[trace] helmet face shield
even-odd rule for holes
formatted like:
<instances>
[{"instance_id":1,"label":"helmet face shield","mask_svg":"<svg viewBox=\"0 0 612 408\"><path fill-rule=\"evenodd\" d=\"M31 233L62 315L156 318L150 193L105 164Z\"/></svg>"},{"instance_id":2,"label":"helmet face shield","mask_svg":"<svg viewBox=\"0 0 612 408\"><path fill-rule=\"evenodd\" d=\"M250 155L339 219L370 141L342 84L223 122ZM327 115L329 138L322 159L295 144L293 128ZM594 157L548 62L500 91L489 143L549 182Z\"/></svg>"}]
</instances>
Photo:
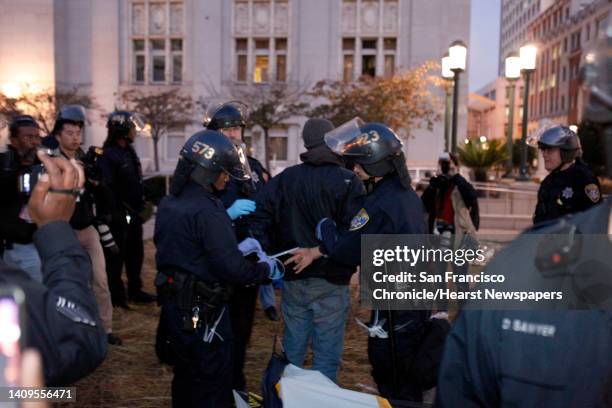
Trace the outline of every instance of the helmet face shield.
<instances>
[{"instance_id":1,"label":"helmet face shield","mask_svg":"<svg viewBox=\"0 0 612 408\"><path fill-rule=\"evenodd\" d=\"M86 120L86 115L84 107L80 105L64 105L60 110L58 114L57 120L71 121L77 123L84 123Z\"/></svg>"},{"instance_id":2,"label":"helmet face shield","mask_svg":"<svg viewBox=\"0 0 612 408\"><path fill-rule=\"evenodd\" d=\"M144 116L138 113L132 113L130 116L129 120L131 124L135 128L137 132L141 132L145 130L146 130L147 126L146 120L145 120Z\"/></svg>"},{"instance_id":3,"label":"helmet face shield","mask_svg":"<svg viewBox=\"0 0 612 408\"><path fill-rule=\"evenodd\" d=\"M251 171L245 151L242 146L235 146L235 156L233 153L230 160L227 160L227 163L219 163L220 167L229 174L232 178L243 181L250 180L251 178Z\"/></svg>"},{"instance_id":4,"label":"helmet face shield","mask_svg":"<svg viewBox=\"0 0 612 408\"><path fill-rule=\"evenodd\" d=\"M335 153L341 156L358 156L368 155L368 152L364 149L361 153L359 147L367 144L368 139L363 137L361 129L365 124L360 118L356 117L324 135L324 139L327 146Z\"/></svg>"},{"instance_id":5,"label":"helmet face shield","mask_svg":"<svg viewBox=\"0 0 612 408\"><path fill-rule=\"evenodd\" d=\"M559 148L562 150L568 150L568 151L580 149L580 142L577 136L572 130L565 126L554 125L542 128L536 133L530 142L530 145L535 146L541 149L552 148Z\"/></svg>"},{"instance_id":6,"label":"helmet face shield","mask_svg":"<svg viewBox=\"0 0 612 408\"><path fill-rule=\"evenodd\" d=\"M245 119L248 115L248 109L247 105L239 101L213 101L207 105L203 120L203 126L216 130L224 128L237 127L245 127Z\"/></svg>"}]
</instances>

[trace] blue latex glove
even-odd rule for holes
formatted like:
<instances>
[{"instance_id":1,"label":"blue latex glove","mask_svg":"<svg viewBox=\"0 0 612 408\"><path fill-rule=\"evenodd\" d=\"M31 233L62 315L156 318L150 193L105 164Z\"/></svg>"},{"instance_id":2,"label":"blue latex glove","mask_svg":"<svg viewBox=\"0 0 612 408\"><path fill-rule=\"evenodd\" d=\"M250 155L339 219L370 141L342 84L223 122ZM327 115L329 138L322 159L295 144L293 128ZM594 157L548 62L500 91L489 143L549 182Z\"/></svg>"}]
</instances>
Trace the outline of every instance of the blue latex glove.
<instances>
[{"instance_id":1,"label":"blue latex glove","mask_svg":"<svg viewBox=\"0 0 612 408\"><path fill-rule=\"evenodd\" d=\"M237 199L226 211L227 213L232 220L234 220L244 215L250 214L255 211L256 207L256 203L254 201L246 199Z\"/></svg>"},{"instance_id":2,"label":"blue latex glove","mask_svg":"<svg viewBox=\"0 0 612 408\"><path fill-rule=\"evenodd\" d=\"M247 256L253 253L257 253L260 257L264 253L262 248L260 244L256 239L250 237L245 239L241 242L238 245L239 250L242 252L243 256Z\"/></svg>"},{"instance_id":3,"label":"blue latex glove","mask_svg":"<svg viewBox=\"0 0 612 408\"><path fill-rule=\"evenodd\" d=\"M259 261L260 262L266 263L269 267L270 273L269 277L273 282L273 283L279 280L282 280L284 273L278 266L278 264L275 259L266 256L260 258Z\"/></svg>"},{"instance_id":4,"label":"blue latex glove","mask_svg":"<svg viewBox=\"0 0 612 408\"><path fill-rule=\"evenodd\" d=\"M272 279L273 285L277 284L278 281L282 281L284 273L280 270L276 262L275 262L272 270L270 276L271 281Z\"/></svg>"}]
</instances>

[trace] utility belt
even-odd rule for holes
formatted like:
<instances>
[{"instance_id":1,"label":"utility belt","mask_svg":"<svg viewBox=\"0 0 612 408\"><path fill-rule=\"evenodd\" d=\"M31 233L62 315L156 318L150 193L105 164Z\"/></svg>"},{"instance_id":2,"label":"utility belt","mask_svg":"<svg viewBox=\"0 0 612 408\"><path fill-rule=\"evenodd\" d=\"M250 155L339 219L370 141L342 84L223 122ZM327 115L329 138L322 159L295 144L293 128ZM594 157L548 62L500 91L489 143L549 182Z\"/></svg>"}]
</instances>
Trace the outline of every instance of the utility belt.
<instances>
[{"instance_id":1,"label":"utility belt","mask_svg":"<svg viewBox=\"0 0 612 408\"><path fill-rule=\"evenodd\" d=\"M228 302L232 292L231 287L217 282L213 283L208 283L199 279L194 275L179 269L167 269L162 271L158 271L155 281L158 294L158 304L161 305L172 302L181 310L190 312L197 306L202 312L211 311L215 311Z\"/></svg>"}]
</instances>

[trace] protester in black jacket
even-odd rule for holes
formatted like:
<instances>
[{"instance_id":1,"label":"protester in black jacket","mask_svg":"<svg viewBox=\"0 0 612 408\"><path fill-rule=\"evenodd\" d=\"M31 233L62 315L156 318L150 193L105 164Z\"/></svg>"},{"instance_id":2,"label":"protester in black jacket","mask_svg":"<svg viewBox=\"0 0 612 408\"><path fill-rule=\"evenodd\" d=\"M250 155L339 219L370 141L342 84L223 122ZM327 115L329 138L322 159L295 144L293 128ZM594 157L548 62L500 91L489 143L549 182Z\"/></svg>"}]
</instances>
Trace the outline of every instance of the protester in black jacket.
<instances>
[{"instance_id":1,"label":"protester in black jacket","mask_svg":"<svg viewBox=\"0 0 612 408\"><path fill-rule=\"evenodd\" d=\"M335 155L324 143L324 134L334 129L330 121L319 119L310 119L304 126L302 135L307 151L299 156L303 163L289 168L273 178L264 187L257 199L257 209L251 216L251 228L255 236L269 252L286 250L297 247L310 247L318 245L315 230L318 222L323 218L332 218L341 229L348 229L351 219L357 212L365 195L364 185L354 173L344 168L342 159ZM349 308L348 282L356 267L338 264L328 259L319 259L297 276L291 267L287 267L282 299L282 310L285 322L284 349L290 362L298 366L303 364L308 342L312 336L313 367L335 381L343 347L344 327ZM270 236L275 236L278 244L274 246Z\"/></svg>"},{"instance_id":2,"label":"protester in black jacket","mask_svg":"<svg viewBox=\"0 0 612 408\"><path fill-rule=\"evenodd\" d=\"M106 357L106 336L100 324L95 298L89 286L92 270L88 255L80 245L68 221L74 209L76 185L82 185L83 172L65 159L47 157L40 153L39 157L45 165L48 175L37 183L29 203L29 211L33 220L40 227L34 235L34 242L42 260L43 283L36 282L23 271L0 262L0 285L15 285L22 289L26 298L26 309L25 346L37 349L43 357L45 381L48 386L65 386L91 373Z\"/></svg>"}]
</instances>

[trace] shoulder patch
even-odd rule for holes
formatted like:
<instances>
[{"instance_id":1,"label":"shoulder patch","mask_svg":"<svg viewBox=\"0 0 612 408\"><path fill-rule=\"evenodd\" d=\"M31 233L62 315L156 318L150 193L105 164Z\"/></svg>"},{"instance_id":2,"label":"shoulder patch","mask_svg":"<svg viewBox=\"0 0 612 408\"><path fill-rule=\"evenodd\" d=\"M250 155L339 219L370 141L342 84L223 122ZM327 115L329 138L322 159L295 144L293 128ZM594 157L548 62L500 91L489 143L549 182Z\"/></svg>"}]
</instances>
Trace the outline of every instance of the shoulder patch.
<instances>
[{"instance_id":1,"label":"shoulder patch","mask_svg":"<svg viewBox=\"0 0 612 408\"><path fill-rule=\"evenodd\" d=\"M351 221L349 231L353 231L358 230L364 226L366 225L370 218L367 212L363 207Z\"/></svg>"},{"instance_id":2,"label":"shoulder patch","mask_svg":"<svg viewBox=\"0 0 612 408\"><path fill-rule=\"evenodd\" d=\"M594 183L593 183L586 185L584 190L586 195L589 199L595 203L599 202L601 197L600 191L598 186Z\"/></svg>"},{"instance_id":3,"label":"shoulder patch","mask_svg":"<svg viewBox=\"0 0 612 408\"><path fill-rule=\"evenodd\" d=\"M56 303L56 309L58 312L74 322L84 324L92 327L96 327L96 323L94 319L90 316L88 312L84 310L79 307L74 303L67 300L63 297L59 296Z\"/></svg>"}]
</instances>

